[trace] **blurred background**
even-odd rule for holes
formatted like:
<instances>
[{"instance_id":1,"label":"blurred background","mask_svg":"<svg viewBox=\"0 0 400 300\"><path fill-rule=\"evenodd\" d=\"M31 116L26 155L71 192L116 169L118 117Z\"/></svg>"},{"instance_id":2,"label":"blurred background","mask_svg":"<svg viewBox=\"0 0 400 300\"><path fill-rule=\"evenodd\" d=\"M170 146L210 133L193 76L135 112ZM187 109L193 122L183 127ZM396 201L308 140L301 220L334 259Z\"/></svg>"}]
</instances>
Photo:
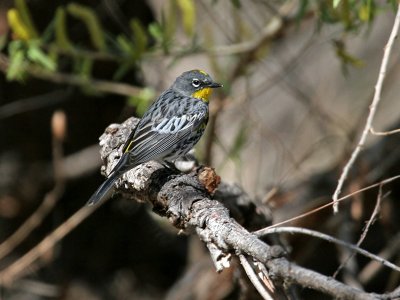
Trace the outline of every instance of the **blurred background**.
<instances>
[{"instance_id":1,"label":"blurred background","mask_svg":"<svg viewBox=\"0 0 400 300\"><path fill-rule=\"evenodd\" d=\"M102 181L98 139L109 124L122 122L130 116L140 117L151 102L183 72L192 69L204 69L225 88L216 91L210 104L211 115L206 134L196 148L196 155L200 162L214 167L222 180L243 187L261 212L265 206L272 209L273 223L299 215L329 201L341 171L357 141L365 122L373 95L384 48L394 21L396 1L230 0L158 0L138 1L116 0L87 1L0 0L0 123L0 276L7 276L8 268L84 205L91 194ZM239 263L221 274L216 274L207 252L196 236L179 235L171 225L154 215L146 205L115 197L74 229L66 227L67 236L44 251L9 282L1 287L0 298L8 299L258 299L258 295L245 279ZM352 171L343 192L349 193L400 173L399 136L376 136L370 134L367 145ZM377 188L356 196L342 204L341 213L333 216L329 209L293 223L329 233L355 244L377 201ZM395 262L400 260L398 184L385 185L377 221L371 228L362 246ZM314 239L281 236L291 258L300 264L331 276L350 253ZM400 127L400 91L399 44L395 43L374 125L376 132ZM337 277L345 282L378 293L389 291L399 284L399 275L372 264L367 259L354 256ZM322 295L300 288L299 299L323 299Z\"/></svg>"}]
</instances>

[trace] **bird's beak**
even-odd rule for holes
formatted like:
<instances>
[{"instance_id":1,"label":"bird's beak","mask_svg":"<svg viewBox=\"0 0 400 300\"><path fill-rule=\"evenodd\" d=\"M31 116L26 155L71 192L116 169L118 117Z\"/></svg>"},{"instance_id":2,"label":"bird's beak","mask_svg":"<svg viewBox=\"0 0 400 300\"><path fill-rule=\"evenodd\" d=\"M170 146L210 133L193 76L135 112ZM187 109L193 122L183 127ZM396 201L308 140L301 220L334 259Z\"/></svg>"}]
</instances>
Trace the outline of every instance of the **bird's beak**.
<instances>
[{"instance_id":1,"label":"bird's beak","mask_svg":"<svg viewBox=\"0 0 400 300\"><path fill-rule=\"evenodd\" d=\"M212 88L216 88L223 87L223 85L219 83L213 82L212 82L206 86L208 86L208 87Z\"/></svg>"}]
</instances>

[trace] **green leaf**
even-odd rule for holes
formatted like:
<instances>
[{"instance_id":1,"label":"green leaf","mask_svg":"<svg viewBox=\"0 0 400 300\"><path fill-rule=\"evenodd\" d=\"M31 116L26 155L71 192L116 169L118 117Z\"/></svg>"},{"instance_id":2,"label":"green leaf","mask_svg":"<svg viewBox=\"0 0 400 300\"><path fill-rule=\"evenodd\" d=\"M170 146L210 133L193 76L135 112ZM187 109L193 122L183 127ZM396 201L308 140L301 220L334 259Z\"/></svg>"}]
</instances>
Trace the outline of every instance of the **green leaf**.
<instances>
[{"instance_id":1,"label":"green leaf","mask_svg":"<svg viewBox=\"0 0 400 300\"><path fill-rule=\"evenodd\" d=\"M8 40L7 37L7 36L5 33L4 35L0 35L0 51L2 51L6 45Z\"/></svg>"},{"instance_id":2,"label":"green leaf","mask_svg":"<svg viewBox=\"0 0 400 300\"><path fill-rule=\"evenodd\" d=\"M47 54L50 59L51 60L57 65L58 65L59 53L58 48L55 44L51 44L48 51L48 54Z\"/></svg>"},{"instance_id":3,"label":"green leaf","mask_svg":"<svg viewBox=\"0 0 400 300\"><path fill-rule=\"evenodd\" d=\"M241 5L240 0L231 0L231 2L234 6L235 8L240 9L241 7Z\"/></svg>"},{"instance_id":4,"label":"green leaf","mask_svg":"<svg viewBox=\"0 0 400 300\"><path fill-rule=\"evenodd\" d=\"M85 6L76 3L72 3L67 6L67 11L74 17L79 19L84 22L89 32L92 43L94 47L101 51L106 50L106 43L101 24L94 10L89 7Z\"/></svg>"},{"instance_id":5,"label":"green leaf","mask_svg":"<svg viewBox=\"0 0 400 300\"><path fill-rule=\"evenodd\" d=\"M155 92L153 89L147 88L143 88L139 94L137 95L132 96L128 98L128 104L136 108L136 113L137 111L138 116L142 116L145 112L151 103L155 96Z\"/></svg>"},{"instance_id":6,"label":"green leaf","mask_svg":"<svg viewBox=\"0 0 400 300\"><path fill-rule=\"evenodd\" d=\"M93 60L88 57L80 57L73 60L73 73L75 74L79 74L82 79L83 80L90 79L92 74L93 62Z\"/></svg>"},{"instance_id":7,"label":"green leaf","mask_svg":"<svg viewBox=\"0 0 400 300\"><path fill-rule=\"evenodd\" d=\"M26 26L27 31L28 29L29 37L32 39L38 38L38 32L32 20L32 18L28 7L25 1L26 0L15 0L15 6L18 11L19 15L22 21Z\"/></svg>"},{"instance_id":8,"label":"green leaf","mask_svg":"<svg viewBox=\"0 0 400 300\"><path fill-rule=\"evenodd\" d=\"M341 1L342 0L333 0L333 8L337 8Z\"/></svg>"},{"instance_id":9,"label":"green leaf","mask_svg":"<svg viewBox=\"0 0 400 300\"><path fill-rule=\"evenodd\" d=\"M353 19L351 15L352 15L351 8L351 4L350 6L349 0L343 0L343 2L341 8L341 20L344 25L346 30L348 30L352 29L354 20Z\"/></svg>"},{"instance_id":10,"label":"green leaf","mask_svg":"<svg viewBox=\"0 0 400 300\"><path fill-rule=\"evenodd\" d=\"M25 43L19 40L14 40L9 43L8 50L10 57L11 57L18 51L25 49Z\"/></svg>"},{"instance_id":11,"label":"green leaf","mask_svg":"<svg viewBox=\"0 0 400 300\"><path fill-rule=\"evenodd\" d=\"M55 71L57 67L55 61L54 61L45 53L41 50L38 43L31 43L28 45L27 56L32 62L36 63L41 66L48 70L53 71Z\"/></svg>"},{"instance_id":12,"label":"green leaf","mask_svg":"<svg viewBox=\"0 0 400 300\"><path fill-rule=\"evenodd\" d=\"M366 3L363 3L360 8L358 13L359 17L360 20L366 22L370 22L373 20L375 8L375 4L374 1L370 0L367 0Z\"/></svg>"},{"instance_id":13,"label":"green leaf","mask_svg":"<svg viewBox=\"0 0 400 300\"><path fill-rule=\"evenodd\" d=\"M158 42L161 43L163 39L163 32L161 27L160 24L156 23L150 23L148 27L149 32L152 37Z\"/></svg>"},{"instance_id":14,"label":"green leaf","mask_svg":"<svg viewBox=\"0 0 400 300\"><path fill-rule=\"evenodd\" d=\"M131 56L135 55L134 54L133 46L130 41L126 36L122 35L118 35L116 40L117 42L117 44L121 50L123 52Z\"/></svg>"},{"instance_id":15,"label":"green leaf","mask_svg":"<svg viewBox=\"0 0 400 300\"><path fill-rule=\"evenodd\" d=\"M7 21L11 29L14 34L14 38L16 39L27 40L31 39L32 37L29 30L27 26L22 20L22 18L18 10L14 8L12 8L7 11Z\"/></svg>"},{"instance_id":16,"label":"green leaf","mask_svg":"<svg viewBox=\"0 0 400 300\"><path fill-rule=\"evenodd\" d=\"M176 0L179 8L181 10L182 16L183 27L185 32L187 36L193 36L194 31L196 22L196 11L195 6L193 0Z\"/></svg>"},{"instance_id":17,"label":"green leaf","mask_svg":"<svg viewBox=\"0 0 400 300\"><path fill-rule=\"evenodd\" d=\"M322 22L329 23L334 23L338 21L339 19L339 15L338 17L339 12L335 10L334 11L330 5L326 5L326 3L322 2L320 2L320 8L319 6L320 14L320 18ZM340 12L340 13L343 12L343 7ZM344 6L342 3L342 7Z\"/></svg>"},{"instance_id":18,"label":"green leaf","mask_svg":"<svg viewBox=\"0 0 400 300\"><path fill-rule=\"evenodd\" d=\"M120 81L129 71L133 69L134 65L133 64L125 63L121 65L120 65L116 71L113 75L113 80L118 81Z\"/></svg>"},{"instance_id":19,"label":"green leaf","mask_svg":"<svg viewBox=\"0 0 400 300\"><path fill-rule=\"evenodd\" d=\"M24 70L25 60L25 55L24 50L20 49L13 51L13 53L10 57L10 64L8 68L6 76L7 80L23 80L25 76Z\"/></svg>"},{"instance_id":20,"label":"green leaf","mask_svg":"<svg viewBox=\"0 0 400 300\"><path fill-rule=\"evenodd\" d=\"M178 9L177 5L176 0L170 0L166 11L163 10L161 13L161 26L162 36L161 45L165 53L168 53L171 44L177 27L177 19Z\"/></svg>"},{"instance_id":21,"label":"green leaf","mask_svg":"<svg viewBox=\"0 0 400 300\"><path fill-rule=\"evenodd\" d=\"M66 12L64 8L62 7L58 7L56 11L55 18L55 33L56 43L59 48L66 50L72 50L73 46L68 36L66 22Z\"/></svg>"},{"instance_id":22,"label":"green leaf","mask_svg":"<svg viewBox=\"0 0 400 300\"><path fill-rule=\"evenodd\" d=\"M130 25L133 35L135 47L135 55L137 59L139 59L146 49L148 44L148 37L146 32L143 26L139 20L138 19L134 19L130 21Z\"/></svg>"},{"instance_id":23,"label":"green leaf","mask_svg":"<svg viewBox=\"0 0 400 300\"><path fill-rule=\"evenodd\" d=\"M398 2L398 0L387 0L387 1L392 7L393 11L396 11L397 6Z\"/></svg>"},{"instance_id":24,"label":"green leaf","mask_svg":"<svg viewBox=\"0 0 400 300\"><path fill-rule=\"evenodd\" d=\"M347 66L350 65L354 67L363 67L364 65L364 61L352 55L346 50L346 46L344 42L340 40L334 40L334 45L336 49L336 54L341 61L342 63L342 68L345 74L347 70Z\"/></svg>"},{"instance_id":25,"label":"green leaf","mask_svg":"<svg viewBox=\"0 0 400 300\"><path fill-rule=\"evenodd\" d=\"M305 15L307 11L309 5L309 1L307 0L300 0L300 2L297 14L296 15L297 22L300 22L301 20Z\"/></svg>"}]
</instances>

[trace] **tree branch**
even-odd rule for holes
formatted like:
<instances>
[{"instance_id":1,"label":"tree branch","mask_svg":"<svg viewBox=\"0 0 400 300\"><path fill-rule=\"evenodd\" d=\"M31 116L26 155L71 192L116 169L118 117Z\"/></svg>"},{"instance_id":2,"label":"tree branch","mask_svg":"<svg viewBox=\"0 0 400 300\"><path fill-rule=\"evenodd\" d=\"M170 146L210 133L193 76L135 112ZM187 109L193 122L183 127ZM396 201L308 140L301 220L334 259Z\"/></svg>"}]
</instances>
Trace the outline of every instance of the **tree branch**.
<instances>
[{"instance_id":1,"label":"tree branch","mask_svg":"<svg viewBox=\"0 0 400 300\"><path fill-rule=\"evenodd\" d=\"M24 67L21 65L21 72L26 72L33 77L55 83L61 84L65 84L82 87L89 87L99 92L106 93L111 93L120 95L124 96L128 96L137 95L142 89L138 87L124 83L121 83L103 80L83 78L82 76L74 75L65 73L48 71L33 65L28 65ZM0 69L3 73L7 73L10 63L9 58L5 55L0 53Z\"/></svg>"},{"instance_id":2,"label":"tree branch","mask_svg":"<svg viewBox=\"0 0 400 300\"><path fill-rule=\"evenodd\" d=\"M258 231L254 232L257 236L261 236L276 233L288 233L295 234L293 233L303 234L315 237L341 246L346 247L350 249L355 253L357 253L376 261L380 264L390 268L395 271L400 272L400 267L388 261L380 256L371 253L361 248L359 244L355 245L345 242L336 238L320 232L304 228L296 227L279 227L275 228L265 228Z\"/></svg>"},{"instance_id":3,"label":"tree branch","mask_svg":"<svg viewBox=\"0 0 400 300\"><path fill-rule=\"evenodd\" d=\"M217 194L219 201L212 199L204 185L217 177L214 173L208 173L206 182L203 178L204 172L209 172L209 168L198 168L189 174L173 174L171 170L165 168L155 162L149 162L124 174L117 184L124 195L151 203L155 212L167 218L178 228L196 232L202 241L206 243L211 253L217 272L229 266L229 260L232 255L246 254L266 265L273 279L291 284L296 284L321 291L330 295L341 298L364 299L375 299L375 296L346 285L331 278L295 265L282 256L282 249L277 246L271 246L267 244L241 226L238 222L231 218L229 210L222 204L228 197L230 202L235 194L226 192L228 185L223 185L224 193ZM132 118L120 125L114 124L109 127L101 138L102 154L104 165L103 172L108 174L112 169L119 158L122 145L129 133L137 125L137 120ZM243 198L242 194L236 193L236 198Z\"/></svg>"},{"instance_id":4,"label":"tree branch","mask_svg":"<svg viewBox=\"0 0 400 300\"><path fill-rule=\"evenodd\" d=\"M205 242L211 253L217 272L229 267L229 260L234 255L245 254L265 265L271 279L278 287L283 283L287 286L295 284L308 288L317 290L335 297L345 299L376 299L376 295L364 292L360 290L346 285L332 278L298 266L284 258L282 249L278 246L270 246L248 231L230 216L230 211L221 203L228 203L236 200L238 203L247 197L241 193L237 193L237 187L233 187L234 192L228 192L228 185L222 185L222 192L217 193L219 201L212 199L211 195L215 192L213 188L220 179L211 168L203 167L197 168L188 174L177 174L155 162L149 162L133 169L123 175L117 183L117 190L127 197L151 203L155 212L169 219L175 227L197 233L201 240ZM35 247L24 256L0 272L0 284L9 284L21 277L27 268L31 264L45 251L55 244L95 210L98 206L82 208L57 228ZM130 132L138 123L137 119L132 118L120 125L116 124L110 125L100 139L101 155L104 163L103 172L108 174L119 159L123 145Z\"/></svg>"},{"instance_id":5,"label":"tree branch","mask_svg":"<svg viewBox=\"0 0 400 300\"><path fill-rule=\"evenodd\" d=\"M352 153L350 158L344 167L341 174L336 188L332 197L333 201L333 209L336 214L338 211L338 199L345 181L351 168L356 160L358 156L365 144L368 134L371 130L376 110L381 98L381 93L383 84L386 74L388 63L393 45L398 33L400 25L400 5L399 3L396 15L391 34L385 47L381 65L377 82L375 86L375 91L373 99L371 104L369 108L370 110L362 133L358 143L356 147Z\"/></svg>"}]
</instances>

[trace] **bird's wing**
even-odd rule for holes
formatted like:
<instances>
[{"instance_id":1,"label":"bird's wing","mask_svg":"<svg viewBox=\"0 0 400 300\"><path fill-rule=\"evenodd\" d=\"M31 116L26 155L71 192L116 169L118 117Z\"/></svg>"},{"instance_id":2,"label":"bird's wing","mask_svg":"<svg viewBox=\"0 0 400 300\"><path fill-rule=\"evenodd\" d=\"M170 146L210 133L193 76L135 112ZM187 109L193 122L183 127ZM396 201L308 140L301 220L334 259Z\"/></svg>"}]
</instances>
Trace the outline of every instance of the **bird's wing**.
<instances>
[{"instance_id":1,"label":"bird's wing","mask_svg":"<svg viewBox=\"0 0 400 300\"><path fill-rule=\"evenodd\" d=\"M147 130L146 129L147 126L152 125L151 120L158 117L154 115L156 110L159 110L159 115L166 115L169 111L168 106L168 102L164 99L172 99L177 96L169 89L159 96L157 100L153 102L142 117L134 130L132 130L130 134L123 147L123 153L126 153L133 149L133 143L137 131Z\"/></svg>"},{"instance_id":2,"label":"bird's wing","mask_svg":"<svg viewBox=\"0 0 400 300\"><path fill-rule=\"evenodd\" d=\"M138 127L139 127L139 123L134 130L132 130L122 149L122 153L125 153L129 151L132 145L132 141Z\"/></svg>"},{"instance_id":3,"label":"bird's wing","mask_svg":"<svg viewBox=\"0 0 400 300\"><path fill-rule=\"evenodd\" d=\"M192 132L197 130L204 120L206 116L206 112L199 112L195 113L187 113L180 115L170 117L166 117L145 125L137 131L132 141L130 152L136 162L140 163L151 160L162 158L174 151L174 146L189 137L192 133Z\"/></svg>"}]
</instances>

